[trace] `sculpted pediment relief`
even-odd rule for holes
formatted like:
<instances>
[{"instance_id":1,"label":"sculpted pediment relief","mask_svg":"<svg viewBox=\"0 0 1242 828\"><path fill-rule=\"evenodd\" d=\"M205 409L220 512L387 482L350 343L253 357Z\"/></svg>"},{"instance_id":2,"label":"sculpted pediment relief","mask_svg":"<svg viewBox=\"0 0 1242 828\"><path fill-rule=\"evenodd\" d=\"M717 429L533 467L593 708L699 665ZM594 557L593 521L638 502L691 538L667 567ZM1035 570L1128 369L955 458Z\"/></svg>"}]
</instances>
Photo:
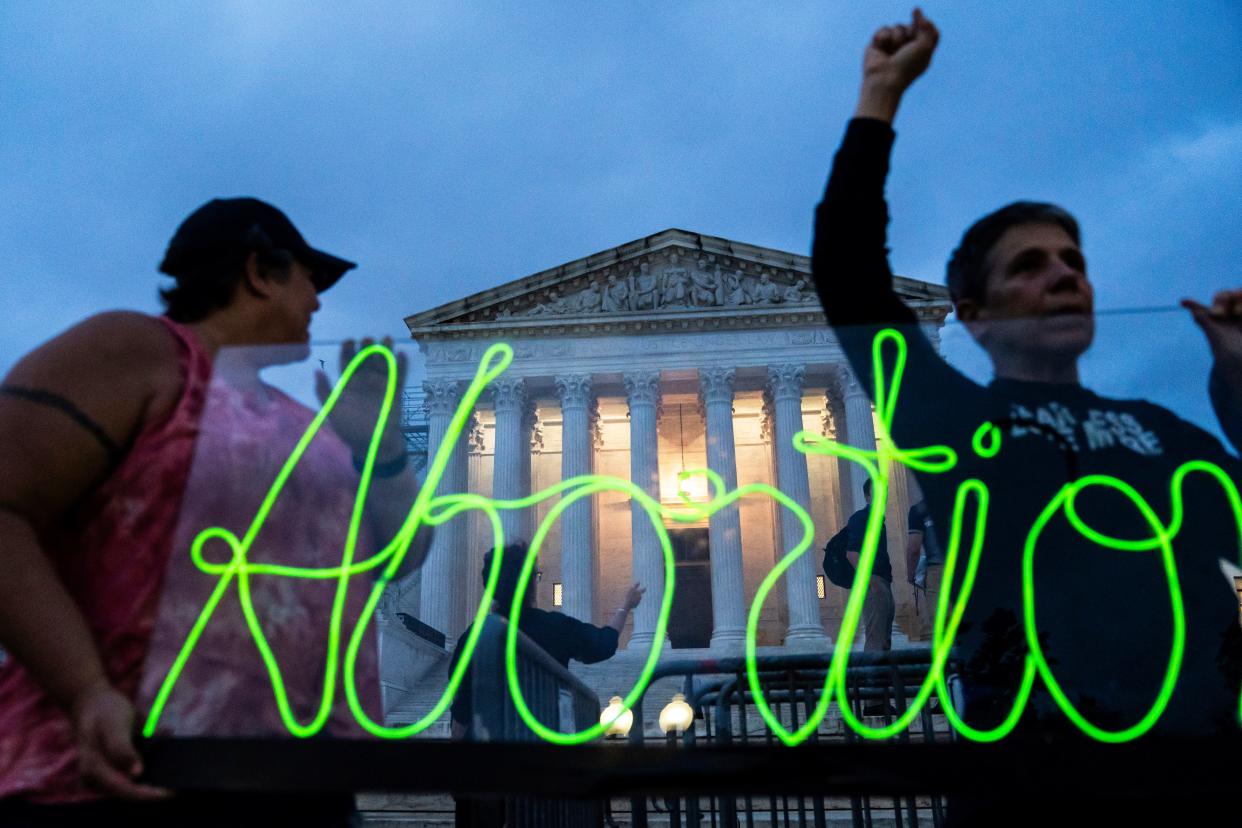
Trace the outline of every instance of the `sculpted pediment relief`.
<instances>
[{"instance_id":1,"label":"sculpted pediment relief","mask_svg":"<svg viewBox=\"0 0 1242 828\"><path fill-rule=\"evenodd\" d=\"M606 267L569 282L526 294L478 311L469 318L454 321L639 314L667 311L778 305L816 305L817 299L806 275L718 255L674 248L638 258L617 266Z\"/></svg>"},{"instance_id":2,"label":"sculpted pediment relief","mask_svg":"<svg viewBox=\"0 0 1242 828\"><path fill-rule=\"evenodd\" d=\"M599 332L619 327L627 331L684 330L693 327L720 329L764 325L770 317L773 324L787 325L794 316L819 315L820 309L809 271L808 257L672 228L405 317L412 336L487 337L504 328L507 336L531 335L546 326L583 328ZM925 319L941 322L950 309L946 289L917 280L895 277L894 287Z\"/></svg>"}]
</instances>

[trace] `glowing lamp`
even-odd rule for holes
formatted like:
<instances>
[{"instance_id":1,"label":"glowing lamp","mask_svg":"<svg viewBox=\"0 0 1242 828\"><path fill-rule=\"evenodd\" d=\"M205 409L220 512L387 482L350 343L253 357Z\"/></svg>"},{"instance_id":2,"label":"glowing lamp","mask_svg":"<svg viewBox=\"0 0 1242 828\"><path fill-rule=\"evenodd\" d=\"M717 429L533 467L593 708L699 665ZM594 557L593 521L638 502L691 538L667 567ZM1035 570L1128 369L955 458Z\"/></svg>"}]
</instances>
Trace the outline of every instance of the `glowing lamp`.
<instances>
[{"instance_id":1,"label":"glowing lamp","mask_svg":"<svg viewBox=\"0 0 1242 828\"><path fill-rule=\"evenodd\" d=\"M601 712L600 723L606 726L605 736L613 736L626 737L631 729L633 721L633 715L632 711L624 708L622 697L613 695L608 706Z\"/></svg>"},{"instance_id":2,"label":"glowing lamp","mask_svg":"<svg viewBox=\"0 0 1242 828\"><path fill-rule=\"evenodd\" d=\"M659 726L665 734L672 732L680 733L690 729L692 725L694 715L692 709L685 699L684 694L676 693L672 700L661 712L659 718Z\"/></svg>"}]
</instances>

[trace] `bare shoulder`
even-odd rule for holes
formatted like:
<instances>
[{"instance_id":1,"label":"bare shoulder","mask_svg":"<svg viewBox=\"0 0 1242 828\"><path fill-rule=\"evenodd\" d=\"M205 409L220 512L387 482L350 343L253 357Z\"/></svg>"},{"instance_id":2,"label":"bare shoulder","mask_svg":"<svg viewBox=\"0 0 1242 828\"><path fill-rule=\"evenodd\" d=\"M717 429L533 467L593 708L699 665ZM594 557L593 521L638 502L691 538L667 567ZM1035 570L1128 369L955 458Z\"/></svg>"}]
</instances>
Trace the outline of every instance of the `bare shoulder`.
<instances>
[{"instance_id":1,"label":"bare shoulder","mask_svg":"<svg viewBox=\"0 0 1242 828\"><path fill-rule=\"evenodd\" d=\"M143 425L165 416L179 394L182 382L178 359L178 343L159 319L140 313L128 311L111 311L92 316L47 341L22 358L3 381L5 386L62 398L98 425L118 445L124 445Z\"/></svg>"},{"instance_id":2,"label":"bare shoulder","mask_svg":"<svg viewBox=\"0 0 1242 828\"><path fill-rule=\"evenodd\" d=\"M176 343L167 329L156 317L133 311L117 310L103 312L87 318L56 337L47 344L70 348L85 347L95 349L102 355L140 361L144 364L154 364L163 359L176 360Z\"/></svg>"},{"instance_id":3,"label":"bare shoulder","mask_svg":"<svg viewBox=\"0 0 1242 828\"><path fill-rule=\"evenodd\" d=\"M156 318L134 311L108 311L85 319L34 349L17 364L4 381L11 385L31 385L49 391L69 390L55 386L69 385L71 389L106 385L115 389L133 391L144 386L154 393L170 380L177 381L177 344L166 328Z\"/></svg>"},{"instance_id":4,"label":"bare shoulder","mask_svg":"<svg viewBox=\"0 0 1242 828\"><path fill-rule=\"evenodd\" d=\"M111 312L89 317L31 351L5 376L0 402L0 500L38 521L53 521L95 485L116 460L116 456L148 422L167 415L181 390L178 344L170 331L158 319L134 312Z\"/></svg>"}]
</instances>

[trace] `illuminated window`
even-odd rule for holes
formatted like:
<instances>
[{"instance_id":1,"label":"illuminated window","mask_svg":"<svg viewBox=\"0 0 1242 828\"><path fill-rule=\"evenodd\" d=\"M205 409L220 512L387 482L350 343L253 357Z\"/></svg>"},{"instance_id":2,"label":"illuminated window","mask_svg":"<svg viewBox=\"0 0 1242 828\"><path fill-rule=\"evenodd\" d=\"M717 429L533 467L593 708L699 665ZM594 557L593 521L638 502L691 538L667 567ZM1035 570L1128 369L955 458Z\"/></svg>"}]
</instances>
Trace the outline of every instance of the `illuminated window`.
<instances>
[{"instance_id":1,"label":"illuminated window","mask_svg":"<svg viewBox=\"0 0 1242 828\"><path fill-rule=\"evenodd\" d=\"M559 607L563 605L563 585L559 582L553 582L553 605Z\"/></svg>"},{"instance_id":2,"label":"illuminated window","mask_svg":"<svg viewBox=\"0 0 1242 828\"><path fill-rule=\"evenodd\" d=\"M816 589L818 598L822 600L826 598L826 583L824 575L818 575L816 578Z\"/></svg>"}]
</instances>

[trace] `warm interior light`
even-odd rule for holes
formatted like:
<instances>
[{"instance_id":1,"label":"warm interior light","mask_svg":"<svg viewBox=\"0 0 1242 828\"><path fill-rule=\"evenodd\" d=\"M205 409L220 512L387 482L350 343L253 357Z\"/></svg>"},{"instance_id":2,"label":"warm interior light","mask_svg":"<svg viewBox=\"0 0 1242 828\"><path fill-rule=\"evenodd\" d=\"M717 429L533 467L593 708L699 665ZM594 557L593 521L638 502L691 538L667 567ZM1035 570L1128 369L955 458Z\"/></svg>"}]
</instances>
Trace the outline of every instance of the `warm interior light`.
<instances>
[{"instance_id":1,"label":"warm interior light","mask_svg":"<svg viewBox=\"0 0 1242 828\"><path fill-rule=\"evenodd\" d=\"M613 736L624 737L628 735L633 723L633 714L631 710L624 709L622 697L613 695L608 706L601 712L600 723L606 726L605 736Z\"/></svg>"},{"instance_id":2,"label":"warm interior light","mask_svg":"<svg viewBox=\"0 0 1242 828\"><path fill-rule=\"evenodd\" d=\"M558 607L563 606L563 584L560 582L553 582L553 605Z\"/></svg>"},{"instance_id":3,"label":"warm interior light","mask_svg":"<svg viewBox=\"0 0 1242 828\"><path fill-rule=\"evenodd\" d=\"M695 502L705 502L709 501L708 492L708 485L707 476L700 474L686 476L684 467L679 471L677 482L678 487L677 494L679 499L685 497Z\"/></svg>"},{"instance_id":4,"label":"warm interior light","mask_svg":"<svg viewBox=\"0 0 1242 828\"><path fill-rule=\"evenodd\" d=\"M817 596L820 600L824 600L826 597L826 580L824 575L818 575L816 578L816 586Z\"/></svg>"},{"instance_id":5,"label":"warm interior light","mask_svg":"<svg viewBox=\"0 0 1242 828\"><path fill-rule=\"evenodd\" d=\"M683 406L678 403L678 434L680 461L677 470L672 476L668 487L661 483L662 501L671 505L680 504L686 499L696 503L706 503L710 501L710 495L707 477L703 474L687 475L688 471L685 454L685 444ZM670 491L674 493L671 497L666 494Z\"/></svg>"},{"instance_id":6,"label":"warm interior light","mask_svg":"<svg viewBox=\"0 0 1242 828\"><path fill-rule=\"evenodd\" d=\"M673 731L681 733L689 729L693 722L693 711L682 693L676 693L672 700L661 712L659 718L659 725L662 731L666 734Z\"/></svg>"}]
</instances>

